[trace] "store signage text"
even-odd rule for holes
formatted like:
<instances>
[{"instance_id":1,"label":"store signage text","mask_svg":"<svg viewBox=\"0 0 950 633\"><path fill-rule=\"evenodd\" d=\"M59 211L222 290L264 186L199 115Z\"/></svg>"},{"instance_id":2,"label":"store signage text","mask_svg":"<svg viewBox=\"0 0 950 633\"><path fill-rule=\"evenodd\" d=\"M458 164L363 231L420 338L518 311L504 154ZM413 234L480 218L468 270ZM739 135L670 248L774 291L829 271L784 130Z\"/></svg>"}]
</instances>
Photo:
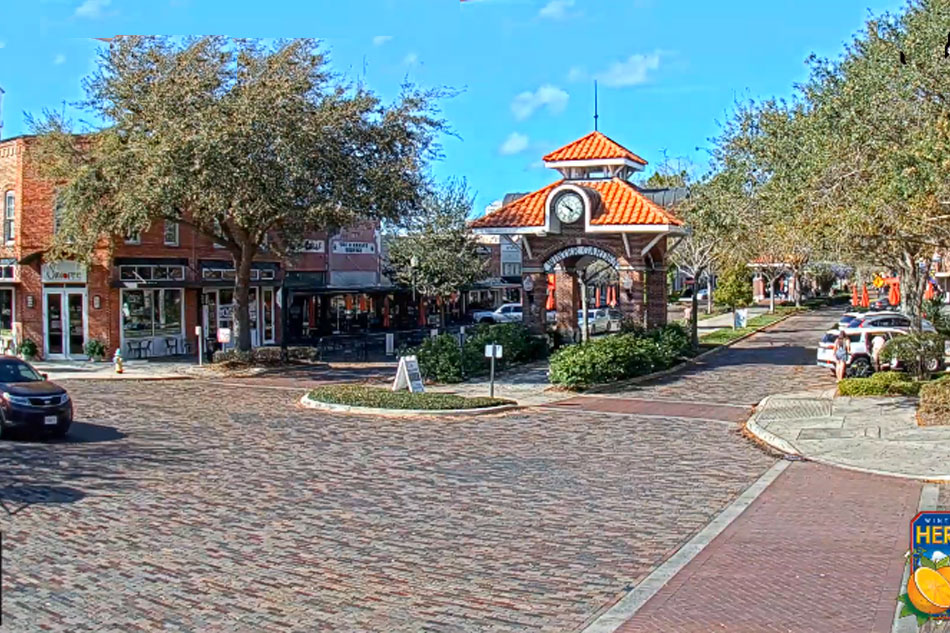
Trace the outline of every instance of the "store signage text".
<instances>
[{"instance_id":1,"label":"store signage text","mask_svg":"<svg viewBox=\"0 0 950 633\"><path fill-rule=\"evenodd\" d=\"M367 254L372 255L376 253L376 247L375 243L369 242L350 242L334 241L332 244L332 252L335 254Z\"/></svg>"}]
</instances>

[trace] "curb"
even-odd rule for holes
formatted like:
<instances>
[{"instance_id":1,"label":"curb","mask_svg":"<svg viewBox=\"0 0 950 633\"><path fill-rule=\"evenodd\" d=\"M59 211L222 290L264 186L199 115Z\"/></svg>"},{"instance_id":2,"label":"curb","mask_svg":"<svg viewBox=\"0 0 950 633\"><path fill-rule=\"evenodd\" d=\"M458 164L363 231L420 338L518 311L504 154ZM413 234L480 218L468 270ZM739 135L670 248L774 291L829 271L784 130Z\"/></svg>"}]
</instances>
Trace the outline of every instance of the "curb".
<instances>
[{"instance_id":1,"label":"curb","mask_svg":"<svg viewBox=\"0 0 950 633\"><path fill-rule=\"evenodd\" d=\"M933 482L944 484L950 484L950 474L944 474L936 476L928 475L915 475L899 472L865 468L841 463L815 456L804 455L788 441L766 430L757 424L757 418L759 413L773 396L769 395L756 405L755 410L745 425L745 429L755 437L772 448L786 455L797 457L803 460L861 473L884 476L916 481Z\"/></svg>"},{"instance_id":2,"label":"curb","mask_svg":"<svg viewBox=\"0 0 950 633\"><path fill-rule=\"evenodd\" d=\"M492 414L522 408L521 405L515 404L498 405L491 407L464 409L391 409L346 405L322 402L310 398L308 393L300 398L301 405L309 408L337 413L364 414L388 416L393 417L428 416L457 416L461 415L474 416Z\"/></svg>"},{"instance_id":3,"label":"curb","mask_svg":"<svg viewBox=\"0 0 950 633\"><path fill-rule=\"evenodd\" d=\"M70 376L54 379L57 381L77 380L86 381L150 381L156 382L163 381L174 381L193 380L193 376L183 375L155 376L131 376L123 374L121 378L114 375L106 376Z\"/></svg>"},{"instance_id":4,"label":"curb","mask_svg":"<svg viewBox=\"0 0 950 633\"><path fill-rule=\"evenodd\" d=\"M690 365L696 364L703 359L730 347L735 344L781 323L788 319L801 313L801 311L790 313L771 323L761 327L738 338L695 356L687 359L671 368L621 381L597 385L582 391L576 391L572 393L603 393L604 391L620 387L630 386L675 373Z\"/></svg>"}]
</instances>

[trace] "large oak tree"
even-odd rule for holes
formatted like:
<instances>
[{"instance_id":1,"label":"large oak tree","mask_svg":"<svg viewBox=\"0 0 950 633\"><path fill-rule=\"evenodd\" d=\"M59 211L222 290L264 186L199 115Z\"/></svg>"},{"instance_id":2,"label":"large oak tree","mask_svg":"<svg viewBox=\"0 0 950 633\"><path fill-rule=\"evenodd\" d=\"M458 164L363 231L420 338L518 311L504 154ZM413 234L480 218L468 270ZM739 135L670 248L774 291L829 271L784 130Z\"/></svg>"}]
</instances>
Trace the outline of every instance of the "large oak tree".
<instances>
[{"instance_id":1,"label":"large oak tree","mask_svg":"<svg viewBox=\"0 0 950 633\"><path fill-rule=\"evenodd\" d=\"M60 183L60 231L53 244L54 254L84 258L106 239L140 231L159 220L177 221L227 247L236 268L235 294L238 349L250 349L248 293L253 259L265 248L277 255L290 255L309 232L338 228L360 219L396 220L418 208L426 187L425 165L437 150L436 137L445 127L434 106L441 93L406 86L396 101L388 105L360 84L350 85L331 73L318 42L304 39L266 45L258 41L207 37L178 42L165 37L120 37L101 53L96 71L85 81L87 97L82 106L102 125L79 136L59 115L47 113L32 123L40 138L34 157L43 175Z\"/></svg>"}]
</instances>

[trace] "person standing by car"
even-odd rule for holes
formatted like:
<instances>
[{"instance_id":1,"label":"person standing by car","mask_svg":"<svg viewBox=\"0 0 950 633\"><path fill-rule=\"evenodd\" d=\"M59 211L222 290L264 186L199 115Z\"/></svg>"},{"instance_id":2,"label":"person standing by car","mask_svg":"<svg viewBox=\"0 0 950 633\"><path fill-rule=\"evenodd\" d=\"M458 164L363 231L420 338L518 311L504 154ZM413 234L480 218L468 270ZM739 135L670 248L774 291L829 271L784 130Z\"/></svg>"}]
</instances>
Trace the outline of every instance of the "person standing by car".
<instances>
[{"instance_id":1,"label":"person standing by car","mask_svg":"<svg viewBox=\"0 0 950 633\"><path fill-rule=\"evenodd\" d=\"M839 330L839 332L833 347L835 361L836 377L838 381L844 379L847 366L847 361L850 354L850 342L847 335L844 331Z\"/></svg>"},{"instance_id":2,"label":"person standing by car","mask_svg":"<svg viewBox=\"0 0 950 633\"><path fill-rule=\"evenodd\" d=\"M881 364L880 363L880 353L886 342L884 335L882 333L878 333L872 338L871 352L873 364L875 371L880 371Z\"/></svg>"}]
</instances>

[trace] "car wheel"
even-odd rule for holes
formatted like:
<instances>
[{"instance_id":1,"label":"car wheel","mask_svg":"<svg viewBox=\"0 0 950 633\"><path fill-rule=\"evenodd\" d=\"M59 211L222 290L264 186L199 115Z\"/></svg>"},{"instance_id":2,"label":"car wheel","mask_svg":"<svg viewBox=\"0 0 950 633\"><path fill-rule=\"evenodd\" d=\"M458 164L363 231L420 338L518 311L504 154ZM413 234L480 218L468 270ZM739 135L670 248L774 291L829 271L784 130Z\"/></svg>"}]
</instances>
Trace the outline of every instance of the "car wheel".
<instances>
[{"instance_id":1,"label":"car wheel","mask_svg":"<svg viewBox=\"0 0 950 633\"><path fill-rule=\"evenodd\" d=\"M490 318L484 318L479 321L479 323L486 324L493 324L494 320Z\"/></svg>"},{"instance_id":2,"label":"car wheel","mask_svg":"<svg viewBox=\"0 0 950 633\"><path fill-rule=\"evenodd\" d=\"M52 431L51 436L56 439L62 439L66 437L68 433L70 425L68 424L62 427L58 427Z\"/></svg>"},{"instance_id":3,"label":"car wheel","mask_svg":"<svg viewBox=\"0 0 950 633\"><path fill-rule=\"evenodd\" d=\"M853 361L848 371L849 376L861 378L870 376L873 372L870 361L866 358L858 358Z\"/></svg>"},{"instance_id":4,"label":"car wheel","mask_svg":"<svg viewBox=\"0 0 950 633\"><path fill-rule=\"evenodd\" d=\"M940 359L932 358L927 360L925 364L925 368L927 372L933 373L937 372L941 368L941 364Z\"/></svg>"}]
</instances>

